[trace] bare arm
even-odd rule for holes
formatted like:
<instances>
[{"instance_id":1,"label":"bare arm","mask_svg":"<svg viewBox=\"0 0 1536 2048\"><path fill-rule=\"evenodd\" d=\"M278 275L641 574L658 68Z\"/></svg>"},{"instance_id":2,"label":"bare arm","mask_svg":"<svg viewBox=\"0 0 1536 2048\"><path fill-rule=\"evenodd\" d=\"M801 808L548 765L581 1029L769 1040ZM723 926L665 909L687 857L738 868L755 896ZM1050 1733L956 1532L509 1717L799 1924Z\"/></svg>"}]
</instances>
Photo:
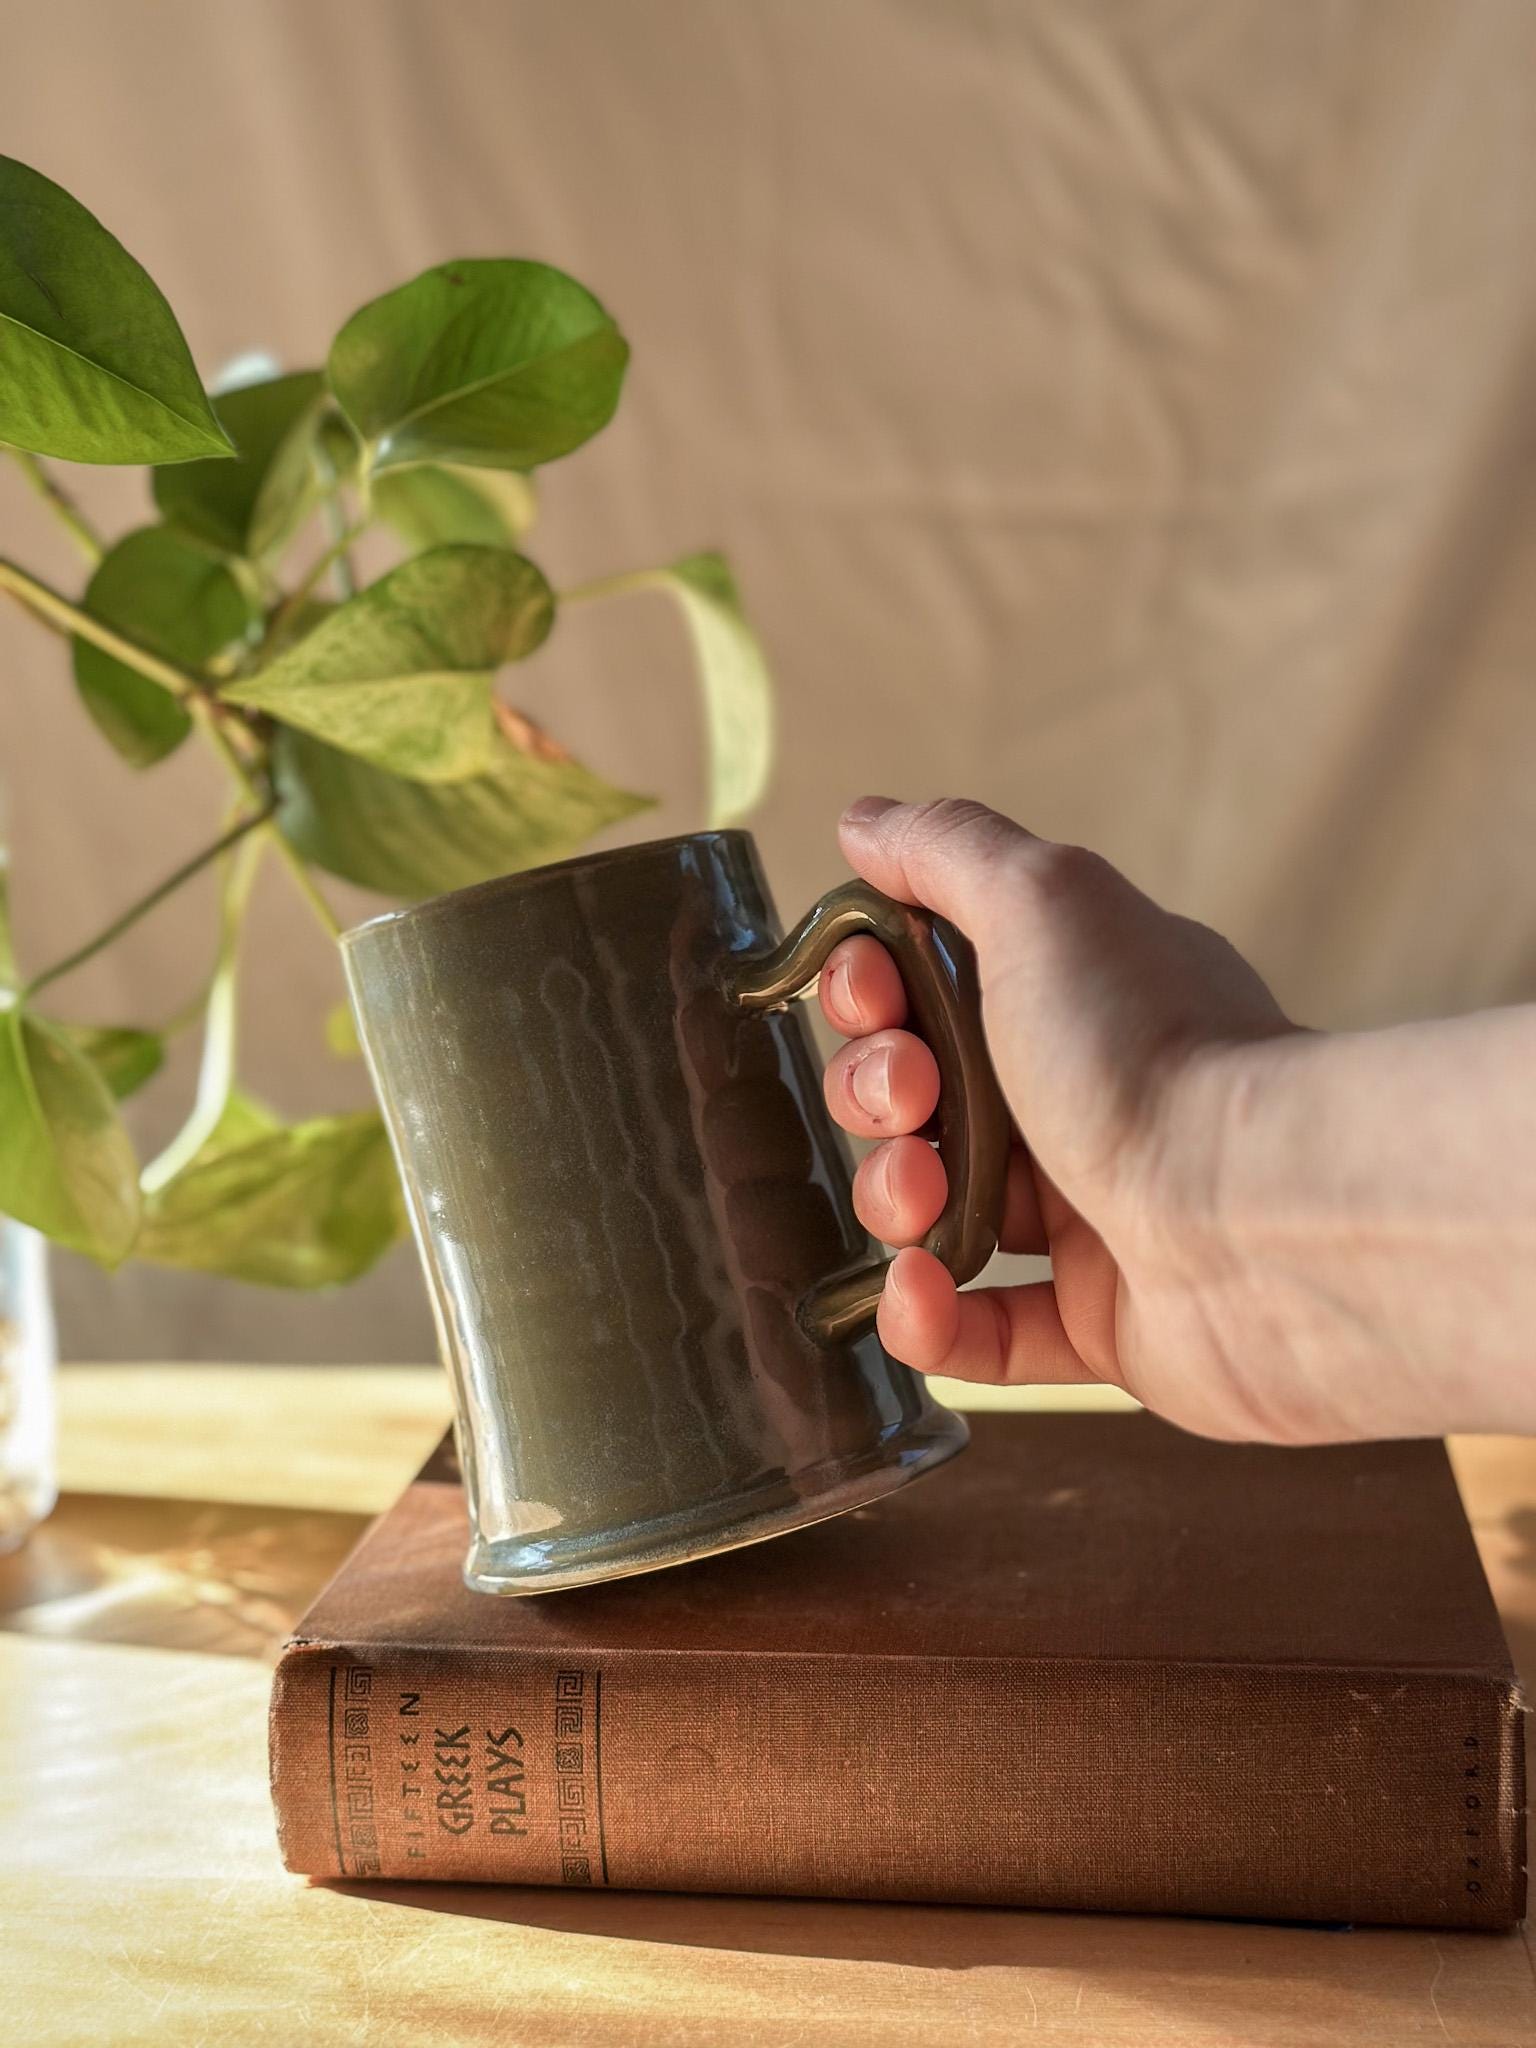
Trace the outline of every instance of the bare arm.
<instances>
[{"instance_id":1,"label":"bare arm","mask_svg":"<svg viewBox=\"0 0 1536 2048\"><path fill-rule=\"evenodd\" d=\"M1298 1030L1239 956L1212 932L1161 910L1097 857L1042 841L975 804L900 806L869 799L844 820L843 845L854 866L883 889L951 916L977 943L993 1057L1017 1123L1004 1248L1052 1254L1052 1282L956 1294L941 1265L919 1249L903 1251L887 1284L880 1329L890 1350L922 1369L993 1381L1104 1379L1123 1386L1174 1421L1211 1435L1297 1442L1477 1429L1536 1430L1536 1008L1371 1033L1328 1035ZM915 1246L943 1205L943 1166L915 1133L931 1113L938 1080L928 1051L903 1029L905 1002L889 956L867 939L842 947L823 978L823 1009L850 1041L827 1068L828 1103L849 1130L886 1141L861 1165L855 1194L864 1222L889 1243Z\"/></svg>"},{"instance_id":2,"label":"bare arm","mask_svg":"<svg viewBox=\"0 0 1536 2048\"><path fill-rule=\"evenodd\" d=\"M1235 1360L1255 1338L1268 1365L1270 1409L1257 1417L1265 1434L1286 1435L1312 1417L1329 1416L1337 1433L1363 1437L1479 1428L1536 1432L1536 1008L1524 1007L1367 1033L1290 1035L1190 1072L1178 1114L1183 1129L1213 1113L1222 1127L1212 1204L1189 1246L1190 1283L1217 1348Z\"/></svg>"}]
</instances>

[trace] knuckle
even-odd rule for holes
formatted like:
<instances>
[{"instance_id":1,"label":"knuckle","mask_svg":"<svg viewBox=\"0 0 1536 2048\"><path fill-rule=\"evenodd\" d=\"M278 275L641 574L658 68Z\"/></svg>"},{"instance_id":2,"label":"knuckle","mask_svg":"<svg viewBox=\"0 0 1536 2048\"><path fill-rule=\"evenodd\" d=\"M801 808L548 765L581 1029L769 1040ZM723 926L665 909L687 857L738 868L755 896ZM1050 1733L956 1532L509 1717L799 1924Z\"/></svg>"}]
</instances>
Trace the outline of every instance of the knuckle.
<instances>
[{"instance_id":1,"label":"knuckle","mask_svg":"<svg viewBox=\"0 0 1536 2048\"><path fill-rule=\"evenodd\" d=\"M900 827L903 849L918 854L930 852L961 835L991 837L1008 831L1007 823L985 805L972 799L942 798L925 801L909 807Z\"/></svg>"},{"instance_id":2,"label":"knuckle","mask_svg":"<svg viewBox=\"0 0 1536 2048\"><path fill-rule=\"evenodd\" d=\"M895 857L919 893L927 893L947 878L952 885L962 871L975 917L984 924L1001 904L1001 886L1017 851L1032 844L1030 836L1015 823L976 800L946 797L910 806L897 827Z\"/></svg>"},{"instance_id":3,"label":"knuckle","mask_svg":"<svg viewBox=\"0 0 1536 2048\"><path fill-rule=\"evenodd\" d=\"M1082 846L1062 842L1038 841L1020 848L1020 876L1030 893L1041 903L1049 905L1077 898L1102 886L1115 872L1101 856Z\"/></svg>"}]
</instances>

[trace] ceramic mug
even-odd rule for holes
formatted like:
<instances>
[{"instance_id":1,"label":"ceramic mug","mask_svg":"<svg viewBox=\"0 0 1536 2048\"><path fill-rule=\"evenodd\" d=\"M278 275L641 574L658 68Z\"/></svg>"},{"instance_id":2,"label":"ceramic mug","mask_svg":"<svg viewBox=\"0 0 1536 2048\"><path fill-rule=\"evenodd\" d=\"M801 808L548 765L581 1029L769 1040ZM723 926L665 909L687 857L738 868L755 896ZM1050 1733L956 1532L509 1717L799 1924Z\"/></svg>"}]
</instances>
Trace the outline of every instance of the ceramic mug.
<instances>
[{"instance_id":1,"label":"ceramic mug","mask_svg":"<svg viewBox=\"0 0 1536 2048\"><path fill-rule=\"evenodd\" d=\"M949 1204L927 1243L964 1282L994 1250L1008 1144L1008 1120L984 1045L972 953L953 928L855 881L832 890L783 942L750 835L723 830L606 851L488 882L372 920L342 942L360 1034L397 1157L454 1397L472 1538L464 1577L478 1591L519 1594L559 1589L677 1563L780 1533L869 1502L962 1449L967 1428L881 1347L873 1326L885 1261L852 1212L850 1155L825 1108L813 1039L790 999L810 988L833 945L857 931L882 938L902 969L913 1020L940 1066L939 1146L949 1174Z\"/></svg>"}]
</instances>

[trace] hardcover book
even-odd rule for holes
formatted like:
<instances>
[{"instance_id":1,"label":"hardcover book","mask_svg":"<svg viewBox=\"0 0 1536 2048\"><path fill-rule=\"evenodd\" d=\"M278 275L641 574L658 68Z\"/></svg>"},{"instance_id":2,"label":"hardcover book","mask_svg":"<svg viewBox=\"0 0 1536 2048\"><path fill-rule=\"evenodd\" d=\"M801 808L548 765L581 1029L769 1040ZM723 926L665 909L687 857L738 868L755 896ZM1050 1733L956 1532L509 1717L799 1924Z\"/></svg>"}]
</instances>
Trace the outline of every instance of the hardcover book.
<instances>
[{"instance_id":1,"label":"hardcover book","mask_svg":"<svg viewBox=\"0 0 1536 2048\"><path fill-rule=\"evenodd\" d=\"M1141 1414L975 1416L971 1449L951 1467L868 1508L760 1546L606 1585L518 1600L468 1592L459 1578L467 1531L459 1477L447 1442L315 1602L281 1656L272 1699L272 1783L283 1855L291 1870L334 1879L402 1878L765 1893L1492 1928L1524 1913L1524 1774L1519 1690L1443 1447L1427 1442L1285 1450L1206 1443Z\"/></svg>"}]
</instances>

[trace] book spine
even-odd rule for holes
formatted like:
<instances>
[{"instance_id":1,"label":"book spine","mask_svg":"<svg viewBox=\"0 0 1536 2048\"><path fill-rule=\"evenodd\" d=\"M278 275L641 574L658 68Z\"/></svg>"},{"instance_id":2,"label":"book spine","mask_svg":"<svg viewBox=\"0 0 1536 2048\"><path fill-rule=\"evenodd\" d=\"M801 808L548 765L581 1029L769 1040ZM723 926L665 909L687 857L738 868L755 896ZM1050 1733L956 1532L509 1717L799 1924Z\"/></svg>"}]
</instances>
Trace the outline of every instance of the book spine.
<instances>
[{"instance_id":1,"label":"book spine","mask_svg":"<svg viewBox=\"0 0 1536 2048\"><path fill-rule=\"evenodd\" d=\"M514 1654L307 1642L289 1645L276 1674L271 1720L273 1797L287 1867L331 1879L399 1878L1006 1904L1035 1907L1470 1927L1507 1927L1524 1912L1524 1789L1520 1702L1514 1686L1482 1675L1096 1661L673 1654Z\"/></svg>"}]
</instances>

